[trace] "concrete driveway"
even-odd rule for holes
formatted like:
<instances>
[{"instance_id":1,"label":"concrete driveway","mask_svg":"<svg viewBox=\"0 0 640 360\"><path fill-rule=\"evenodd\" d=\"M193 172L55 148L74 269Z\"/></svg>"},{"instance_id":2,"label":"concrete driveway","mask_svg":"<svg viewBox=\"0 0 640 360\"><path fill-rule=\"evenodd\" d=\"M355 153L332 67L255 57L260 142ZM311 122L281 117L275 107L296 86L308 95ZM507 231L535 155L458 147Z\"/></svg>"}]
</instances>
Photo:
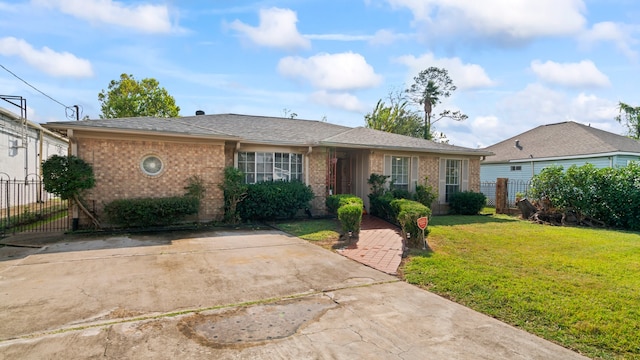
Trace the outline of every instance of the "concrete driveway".
<instances>
[{"instance_id":1,"label":"concrete driveway","mask_svg":"<svg viewBox=\"0 0 640 360\"><path fill-rule=\"evenodd\" d=\"M88 241L68 240L37 249L0 248L0 359L418 359L584 359L580 355L403 282L398 279L296 238L277 231L217 231L197 234L184 233L161 236L130 236L95 238Z\"/></svg>"}]
</instances>

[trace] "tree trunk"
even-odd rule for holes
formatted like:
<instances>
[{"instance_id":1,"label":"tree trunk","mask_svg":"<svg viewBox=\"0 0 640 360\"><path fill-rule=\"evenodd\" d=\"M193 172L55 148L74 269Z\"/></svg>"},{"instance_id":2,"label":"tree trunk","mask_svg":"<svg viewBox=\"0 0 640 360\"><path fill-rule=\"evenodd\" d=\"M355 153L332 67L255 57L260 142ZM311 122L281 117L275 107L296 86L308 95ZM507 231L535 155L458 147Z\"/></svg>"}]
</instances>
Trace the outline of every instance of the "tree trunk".
<instances>
[{"instance_id":1,"label":"tree trunk","mask_svg":"<svg viewBox=\"0 0 640 360\"><path fill-rule=\"evenodd\" d=\"M90 218L97 229L100 229L101 227L100 223L82 203L79 199L77 195L74 195L74 200L80 209Z\"/></svg>"},{"instance_id":2,"label":"tree trunk","mask_svg":"<svg viewBox=\"0 0 640 360\"><path fill-rule=\"evenodd\" d=\"M537 208L527 199L526 198L521 200L516 203L517 206L520 210L524 219L528 219L534 214L537 212Z\"/></svg>"}]
</instances>

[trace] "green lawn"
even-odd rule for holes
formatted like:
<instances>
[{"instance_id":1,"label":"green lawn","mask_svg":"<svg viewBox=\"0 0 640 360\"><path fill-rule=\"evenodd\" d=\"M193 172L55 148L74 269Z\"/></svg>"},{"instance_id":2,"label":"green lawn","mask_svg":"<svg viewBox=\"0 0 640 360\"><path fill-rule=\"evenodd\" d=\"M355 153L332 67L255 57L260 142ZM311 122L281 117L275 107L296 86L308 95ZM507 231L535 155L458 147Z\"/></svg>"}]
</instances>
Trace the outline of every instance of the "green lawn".
<instances>
[{"instance_id":1,"label":"green lawn","mask_svg":"<svg viewBox=\"0 0 640 360\"><path fill-rule=\"evenodd\" d=\"M330 249L337 243L340 237L340 225L338 221L334 219L315 219L313 220L299 220L288 222L280 222L274 225L281 230L301 238L315 243L325 248Z\"/></svg>"},{"instance_id":2,"label":"green lawn","mask_svg":"<svg viewBox=\"0 0 640 360\"><path fill-rule=\"evenodd\" d=\"M429 242L432 252L413 252L404 265L403 272L406 280L457 302L594 358L617 359L640 359L640 233L565 227L542 226L504 216L445 216L433 218L430 224Z\"/></svg>"}]
</instances>

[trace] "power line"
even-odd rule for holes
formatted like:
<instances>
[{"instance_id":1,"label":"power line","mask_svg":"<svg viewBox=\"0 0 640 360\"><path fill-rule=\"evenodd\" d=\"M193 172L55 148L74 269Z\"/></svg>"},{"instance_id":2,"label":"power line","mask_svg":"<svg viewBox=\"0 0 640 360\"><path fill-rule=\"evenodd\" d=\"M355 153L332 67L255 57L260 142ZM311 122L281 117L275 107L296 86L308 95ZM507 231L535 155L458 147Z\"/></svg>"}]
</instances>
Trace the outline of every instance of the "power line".
<instances>
[{"instance_id":1,"label":"power line","mask_svg":"<svg viewBox=\"0 0 640 360\"><path fill-rule=\"evenodd\" d=\"M5 67L4 65L0 64L0 68L1 67L6 71L27 85L43 95L51 100L64 107L65 109L70 107L53 98L37 88L26 81Z\"/></svg>"}]
</instances>

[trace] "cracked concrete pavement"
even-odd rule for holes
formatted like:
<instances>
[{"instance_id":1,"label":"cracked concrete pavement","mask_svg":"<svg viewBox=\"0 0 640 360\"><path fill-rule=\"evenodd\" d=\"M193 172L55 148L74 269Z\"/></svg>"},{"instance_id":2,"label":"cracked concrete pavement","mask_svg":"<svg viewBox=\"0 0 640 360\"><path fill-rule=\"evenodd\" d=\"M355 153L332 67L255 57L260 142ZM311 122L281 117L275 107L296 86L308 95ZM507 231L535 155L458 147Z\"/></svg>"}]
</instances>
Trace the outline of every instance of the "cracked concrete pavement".
<instances>
[{"instance_id":1,"label":"cracked concrete pavement","mask_svg":"<svg viewBox=\"0 0 640 360\"><path fill-rule=\"evenodd\" d=\"M263 231L216 231L201 233L177 233L160 236L112 236L87 240L67 239L39 248L0 248L0 358L7 359L210 359L585 359L578 354L403 282L393 277L281 232Z\"/></svg>"}]
</instances>

